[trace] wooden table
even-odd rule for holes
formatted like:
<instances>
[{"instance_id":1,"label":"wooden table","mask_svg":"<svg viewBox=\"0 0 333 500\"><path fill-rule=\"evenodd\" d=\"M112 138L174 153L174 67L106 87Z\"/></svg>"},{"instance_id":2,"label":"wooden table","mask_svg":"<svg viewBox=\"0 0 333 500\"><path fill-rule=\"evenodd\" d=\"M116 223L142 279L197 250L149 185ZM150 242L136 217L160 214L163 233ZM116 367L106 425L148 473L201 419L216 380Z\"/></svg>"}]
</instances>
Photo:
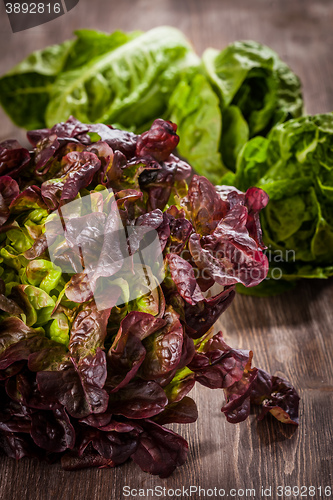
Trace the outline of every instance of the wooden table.
<instances>
[{"instance_id":1,"label":"wooden table","mask_svg":"<svg viewBox=\"0 0 333 500\"><path fill-rule=\"evenodd\" d=\"M86 470L73 473L62 471L59 465L48 465L27 459L18 462L2 457L1 464L0 498L8 500L34 499L41 500L95 500L132 498L123 496L123 486L134 488L152 488L158 485L171 489L193 486L226 490L226 495L233 488L255 488L257 498L262 498L261 487L272 488L272 498L288 498L276 494L276 486L333 486L332 475L333 428L332 424L333 370L332 356L333 348L333 282L318 281L301 281L296 290L275 298L257 298L238 296L222 318L219 327L224 331L227 342L235 347L250 348L254 351L254 364L276 374L285 376L295 384L301 396L299 429L282 425L270 418L258 424L253 415L246 421L237 425L228 424L220 411L223 401L222 391L211 391L202 387L194 388L192 395L198 404L199 418L195 424L173 427L189 441L189 455L187 463L166 480L147 475L131 462L113 470ZM107 31L140 29L145 30L161 24L170 24L182 29L191 39L199 54L209 45L219 48L236 39L254 39L267 44L277 51L302 79L306 106L308 113L328 112L333 109L333 0L93 0L81 0L78 6L68 14L46 25L12 35L2 2L0 6L1 74L32 51L70 37L74 29L86 27ZM1 111L0 138L17 137L24 143L24 133L13 126ZM233 498L251 498L250 493L240 493ZM315 499L326 498L317 491ZM186 494L180 497L173 495L168 498L187 498ZM205 497L193 494L193 500ZM145 498L159 498L152 495Z\"/></svg>"}]
</instances>

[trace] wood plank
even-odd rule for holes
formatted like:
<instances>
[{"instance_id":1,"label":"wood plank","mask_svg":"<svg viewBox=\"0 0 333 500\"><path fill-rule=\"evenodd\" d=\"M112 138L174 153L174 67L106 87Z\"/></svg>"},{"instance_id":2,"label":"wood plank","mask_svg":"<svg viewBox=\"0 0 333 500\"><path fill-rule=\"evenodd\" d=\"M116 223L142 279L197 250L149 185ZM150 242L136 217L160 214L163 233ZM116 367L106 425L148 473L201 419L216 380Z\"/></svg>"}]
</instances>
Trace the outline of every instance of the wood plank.
<instances>
[{"instance_id":1,"label":"wood plank","mask_svg":"<svg viewBox=\"0 0 333 500\"><path fill-rule=\"evenodd\" d=\"M2 480L0 484L0 498L21 499L23 494L26 500L77 499L125 498L122 494L123 486L128 485L132 488L153 488L158 485L173 489L198 485L206 489L217 487L227 490L234 488L255 488L257 492L262 486L275 488L279 485L325 486L331 483L333 438L331 412L332 408L333 374L331 355L333 351L333 340L331 329L333 322L333 283L316 281L312 283L301 282L296 290L274 298L260 298L237 296L233 304L222 317L221 326L227 342L235 347L252 348L254 352L254 364L276 374L288 377L295 385L301 394L300 426L297 430L293 427L284 426L270 417L262 422L257 422L254 414L246 422L236 425L228 424L220 411L223 401L222 391L212 391L199 386L193 390L192 396L198 404L199 418L195 424L173 426L174 430L184 436L189 441L189 458L185 465L166 480L145 474L132 462L112 470L86 470L74 472L63 471L58 464L49 465L25 458L19 462L3 457L0 466Z\"/></svg>"},{"instance_id":2,"label":"wood plank","mask_svg":"<svg viewBox=\"0 0 333 500\"><path fill-rule=\"evenodd\" d=\"M254 415L240 425L229 425L220 411L223 401L222 391L213 391L197 386L192 394L199 407L199 419L195 424L172 427L189 441L189 457L187 463L166 481L147 475L132 463L110 470L86 470L73 473L61 470L58 464L49 465L25 458L19 462L3 457L0 462L0 498L17 500L84 499L121 499L123 486L150 488L160 485L175 489L195 484L204 488L255 488L259 499L261 487L284 485L326 486L332 484L332 416L333 369L332 363L333 285L331 281L301 282L296 290L279 297L262 299L238 296L219 322L228 343L235 347L253 348L255 365L290 379L301 393L301 423L299 429L283 426L270 418L258 424ZM269 45L298 73L303 82L307 112L312 113L330 111L333 107L332 77L333 7L331 0L251 0L154 0L93 1L81 0L78 6L66 16L41 27L18 34L12 35L1 2L0 7L0 41L2 50L0 73L4 72L32 51L70 37L74 28L87 27L108 31L116 30L148 29L161 24L169 24L179 27L190 37L199 54L208 46L221 48L235 39L254 39ZM13 126L1 110L0 115L0 139L17 136L24 142L24 133ZM147 498L158 498L150 494Z\"/></svg>"}]
</instances>

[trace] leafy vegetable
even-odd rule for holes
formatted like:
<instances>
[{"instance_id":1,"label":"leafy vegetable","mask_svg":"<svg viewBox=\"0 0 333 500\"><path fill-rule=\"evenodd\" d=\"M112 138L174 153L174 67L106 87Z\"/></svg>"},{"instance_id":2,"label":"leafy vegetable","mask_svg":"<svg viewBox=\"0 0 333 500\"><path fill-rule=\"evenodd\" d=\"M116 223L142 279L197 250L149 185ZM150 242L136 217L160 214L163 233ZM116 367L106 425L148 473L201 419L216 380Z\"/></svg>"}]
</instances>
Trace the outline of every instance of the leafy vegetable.
<instances>
[{"instance_id":1,"label":"leafy vegetable","mask_svg":"<svg viewBox=\"0 0 333 500\"><path fill-rule=\"evenodd\" d=\"M178 149L180 154L188 160L197 172L217 184L228 170L234 171L238 153L248 139L258 134L266 135L273 126L302 114L303 105L299 79L273 50L256 42L235 42L223 50L207 49L200 62L187 38L177 28L159 27L144 33L125 33L117 31L110 35L92 30L75 31L76 39L34 53L0 79L0 102L15 123L26 128L50 126L67 119L72 114L83 121L93 123L112 123L121 128L140 133L160 116L178 124L182 140Z\"/></svg>"},{"instance_id":2,"label":"leafy vegetable","mask_svg":"<svg viewBox=\"0 0 333 500\"><path fill-rule=\"evenodd\" d=\"M186 461L188 445L182 437L165 428L164 424L194 422L198 416L195 402L187 395L197 381L207 387L225 390L226 403L222 410L230 422L240 422L248 416L251 404L261 405L263 415L268 412L285 423L297 423L298 395L288 382L251 367L252 353L231 348L225 344L221 332L214 335L212 326L233 300L235 283L241 282L251 287L263 280L267 272L267 259L263 253L259 212L267 203L267 195L260 188L250 188L244 193L226 186L217 190L206 178L194 175L187 185L191 172L189 165L172 154L179 141L175 124L157 118L147 132L137 135L100 124L86 125L72 118L47 129L31 131L28 136L35 149L28 155L15 156L15 170L4 164L5 175L0 178L1 205L0 248L0 447L8 455L17 459L27 455L46 459L50 453L68 470L94 466L113 467L131 458L145 471L165 478ZM152 247L151 261L145 262L145 252ZM21 171L17 182L10 175L16 176L17 168ZM220 288L215 296L212 288L215 284Z\"/></svg>"},{"instance_id":3,"label":"leafy vegetable","mask_svg":"<svg viewBox=\"0 0 333 500\"><path fill-rule=\"evenodd\" d=\"M272 264L269 276L276 284L276 277L290 281L300 278L326 278L333 275L333 223L332 200L333 165L331 152L333 137L333 113L300 118L275 127L267 139L260 137L250 140L239 155L235 177L228 180L243 190L254 184L267 192L271 201L261 215L265 243L269 246ZM277 291L275 286L268 288L269 282L264 282L255 293L265 294ZM276 268L281 271L277 273Z\"/></svg>"},{"instance_id":4,"label":"leafy vegetable","mask_svg":"<svg viewBox=\"0 0 333 500\"><path fill-rule=\"evenodd\" d=\"M181 155L188 160L195 170L202 175L208 173L211 181L217 184L221 177L226 171L219 151L222 131L222 119L218 97L212 88L206 77L202 74L197 72L189 71L182 79L174 90L170 98L169 107L170 119L178 124L180 135L182 139L179 145L178 150Z\"/></svg>"},{"instance_id":5,"label":"leafy vegetable","mask_svg":"<svg viewBox=\"0 0 333 500\"><path fill-rule=\"evenodd\" d=\"M10 71L1 81L1 104L17 125L24 126L28 129L38 128L44 126L44 115L45 109L49 101L49 94L52 83L55 81L56 77L64 68L68 54L73 45L73 41L67 41L62 44L52 46L40 51L35 52Z\"/></svg>"},{"instance_id":6,"label":"leafy vegetable","mask_svg":"<svg viewBox=\"0 0 333 500\"><path fill-rule=\"evenodd\" d=\"M49 126L66 119L72 114L83 121L90 122L118 123L127 128L139 128L144 126L155 118L164 114L168 105L168 99L179 78L181 71L190 66L197 66L199 62L189 43L181 32L172 27L158 27L146 33L125 34L118 31L110 35L87 30L76 31L77 39L33 54L15 68L1 80L0 89L1 103L17 124L29 128Z\"/></svg>"},{"instance_id":7,"label":"leafy vegetable","mask_svg":"<svg viewBox=\"0 0 333 500\"><path fill-rule=\"evenodd\" d=\"M207 74L220 96L222 109L230 105L237 106L249 125L249 131L251 137L270 129L274 124L283 122L288 118L301 116L303 106L299 80L292 72L285 63L281 61L273 50L256 42L250 41L232 43L225 49L220 52L213 49L207 49L202 57Z\"/></svg>"}]
</instances>

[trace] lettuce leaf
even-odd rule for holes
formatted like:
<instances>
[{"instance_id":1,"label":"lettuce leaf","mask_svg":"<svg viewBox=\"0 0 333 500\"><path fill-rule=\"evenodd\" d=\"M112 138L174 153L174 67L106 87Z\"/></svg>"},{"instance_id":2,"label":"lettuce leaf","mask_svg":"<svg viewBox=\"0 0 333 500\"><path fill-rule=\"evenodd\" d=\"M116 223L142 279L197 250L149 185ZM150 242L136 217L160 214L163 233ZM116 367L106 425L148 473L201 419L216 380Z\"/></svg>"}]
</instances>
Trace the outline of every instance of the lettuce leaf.
<instances>
[{"instance_id":1,"label":"lettuce leaf","mask_svg":"<svg viewBox=\"0 0 333 500\"><path fill-rule=\"evenodd\" d=\"M73 45L73 41L65 41L63 44L50 46L43 50L37 51L29 55L26 59L16 66L0 80L0 103L16 125L30 129L40 128L45 126L45 110L49 102L51 87L59 73L63 70L69 52Z\"/></svg>"},{"instance_id":2,"label":"lettuce leaf","mask_svg":"<svg viewBox=\"0 0 333 500\"><path fill-rule=\"evenodd\" d=\"M264 189L271 199L261 215L261 220L265 244L269 247L271 267L268 277L271 281L269 287L267 282L261 284L254 293L264 295L273 293L277 290L278 280L274 279L274 268L280 269L279 277L291 281L301 278L326 278L333 275L333 213L332 209L333 173L332 147L333 141L333 113L298 118L274 127L267 138L257 137L250 140L244 147L238 157L236 173L231 182L241 189L254 185ZM281 290L289 287L278 285Z\"/></svg>"},{"instance_id":3,"label":"lettuce leaf","mask_svg":"<svg viewBox=\"0 0 333 500\"><path fill-rule=\"evenodd\" d=\"M76 39L34 53L0 80L1 103L15 122L22 126L52 126L56 122L68 119L70 115L89 123L112 123L121 128L141 133L159 116L177 122L182 139L178 148L180 155L187 159L198 173L206 176L214 183L220 183L222 175L235 170L237 155L248 139L258 134L266 135L274 125L302 115L303 105L299 79L273 50L256 42L235 42L222 51L207 49L200 61L186 37L178 29L163 26L144 32L125 33L117 30L111 35L91 30L75 31ZM96 125L102 132L101 139L106 141L107 127ZM60 144L53 144L51 139L49 152L43 151L46 156ZM37 96L39 104L34 106ZM90 133L99 133L97 129Z\"/></svg>"},{"instance_id":4,"label":"lettuce leaf","mask_svg":"<svg viewBox=\"0 0 333 500\"><path fill-rule=\"evenodd\" d=\"M0 447L7 455L17 458L32 456L61 458L63 467L70 470L91 466L113 467L131 458L145 471L165 478L186 460L188 444L182 437L165 428L163 424L194 422L198 415L195 402L187 395L197 381L208 388L225 390L226 403L222 410L230 422L237 423L248 417L251 404L257 404L283 422L297 425L298 395L288 382L251 367L252 352L234 349L226 345L221 333L214 335L212 327L233 300L235 284L240 281L251 287L262 280L267 273L267 260L264 256L259 214L269 198L261 188L250 188L244 193L233 187L214 187L205 177L194 175L188 185L186 181L192 174L190 165L172 154L179 140L175 123L156 118L148 131L138 135L101 124L87 125L70 116L68 122L28 133L34 150L23 154L23 163L28 156L18 182L8 175L0 178L2 226L0 232ZM16 155L4 155L3 173L16 168ZM157 244L148 263L143 257L147 247L151 247L150 232Z\"/></svg>"},{"instance_id":5,"label":"lettuce leaf","mask_svg":"<svg viewBox=\"0 0 333 500\"><path fill-rule=\"evenodd\" d=\"M121 124L123 128L140 128L151 122L153 118L164 115L168 106L168 99L179 78L182 71L191 66L198 66L199 60L184 35L173 27L158 27L146 33L138 33L128 34L117 31L110 35L90 30L83 30L76 32L77 38L32 54L0 80L1 103L16 124L29 128L35 128L53 125L68 118L72 114L83 121L90 123L99 122Z\"/></svg>"},{"instance_id":6,"label":"lettuce leaf","mask_svg":"<svg viewBox=\"0 0 333 500\"><path fill-rule=\"evenodd\" d=\"M239 41L231 44L220 52L214 49L207 49L203 56L203 62L207 75L220 97L222 110L231 105L237 106L248 123L251 137L260 133L264 133L277 123L281 123L288 119L300 116L303 110L303 104L299 79L278 56L272 49L257 42L251 41Z\"/></svg>"},{"instance_id":7,"label":"lettuce leaf","mask_svg":"<svg viewBox=\"0 0 333 500\"><path fill-rule=\"evenodd\" d=\"M178 124L181 140L178 149L179 153L190 162L193 167L199 174L207 176L212 182L217 183L226 171L219 151L222 131L222 119L219 104L219 100L205 76L199 72L192 71L182 78L181 82L175 88L170 98L169 105L169 109L170 119Z\"/></svg>"}]
</instances>

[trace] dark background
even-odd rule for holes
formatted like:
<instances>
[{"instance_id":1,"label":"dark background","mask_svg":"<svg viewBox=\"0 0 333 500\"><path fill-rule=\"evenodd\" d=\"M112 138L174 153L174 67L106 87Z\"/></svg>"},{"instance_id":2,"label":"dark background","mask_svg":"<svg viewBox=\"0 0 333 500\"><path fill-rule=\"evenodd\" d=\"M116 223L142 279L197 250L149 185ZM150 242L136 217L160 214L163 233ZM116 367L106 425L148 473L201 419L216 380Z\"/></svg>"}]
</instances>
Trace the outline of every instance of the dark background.
<instances>
[{"instance_id":1,"label":"dark background","mask_svg":"<svg viewBox=\"0 0 333 500\"><path fill-rule=\"evenodd\" d=\"M223 330L227 342L234 347L254 349L254 365L290 379L301 394L300 425L298 429L282 425L270 418L258 424L253 416L239 425L228 424L220 411L223 401L222 391L213 391L198 386L191 394L198 404L199 418L196 424L173 427L189 441L189 455L187 463L166 480L147 475L131 462L112 470L62 471L59 465L49 465L26 459L19 462L0 457L0 499L30 499L79 499L86 500L123 499L122 487L145 488L161 485L170 488L195 485L205 488L255 488L259 499L261 486L275 488L279 485L332 486L333 441L332 418L333 374L332 358L333 292L332 281L315 281L301 281L295 290L278 297L262 299L238 296L218 325ZM333 0L82 0L71 12L47 24L13 35L2 3L0 3L0 74L4 73L32 51L71 37L74 29L91 28L109 32L116 29L131 30L146 30L159 25L172 24L187 33L199 55L207 47L224 48L229 42L240 39L253 39L270 45L302 79L306 110L310 114L333 111ZM13 126L8 118L0 110L0 139L16 137L26 144L25 133ZM285 498L273 493L271 498ZM326 498L317 493L314 499Z\"/></svg>"}]
</instances>

